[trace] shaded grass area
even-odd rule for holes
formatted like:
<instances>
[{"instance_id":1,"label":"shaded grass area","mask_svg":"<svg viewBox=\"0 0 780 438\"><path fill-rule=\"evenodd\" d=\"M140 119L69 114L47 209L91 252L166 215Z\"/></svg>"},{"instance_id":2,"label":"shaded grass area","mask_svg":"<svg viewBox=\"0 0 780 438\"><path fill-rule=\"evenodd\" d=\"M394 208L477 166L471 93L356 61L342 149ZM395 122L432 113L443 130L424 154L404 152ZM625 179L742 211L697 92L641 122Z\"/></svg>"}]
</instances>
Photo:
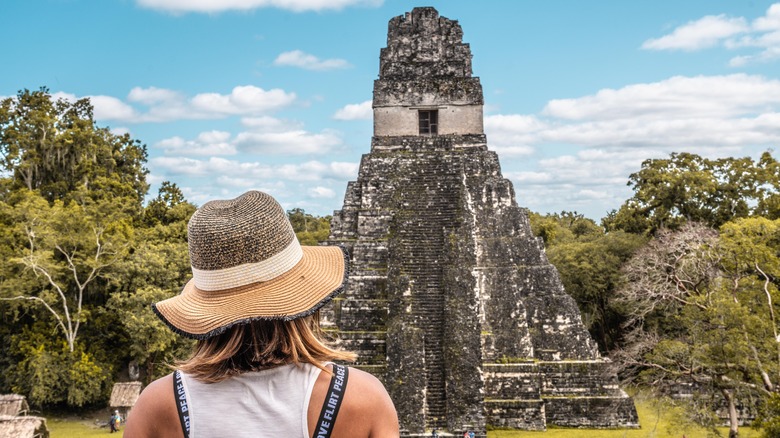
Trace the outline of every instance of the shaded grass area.
<instances>
[{"instance_id":1,"label":"shaded grass area","mask_svg":"<svg viewBox=\"0 0 780 438\"><path fill-rule=\"evenodd\" d=\"M110 429L106 426L101 427L96 423L94 418L90 419L86 418L69 417L47 416L47 423L50 433L50 438L69 438L92 437L102 436L109 437L121 438L123 434L122 431L124 427L120 428L120 433L110 433Z\"/></svg>"},{"instance_id":2,"label":"shaded grass area","mask_svg":"<svg viewBox=\"0 0 780 438\"><path fill-rule=\"evenodd\" d=\"M685 421L680 408L674 408L650 398L641 393L634 396L641 427L640 429L595 429L549 428L544 432L496 430L488 432L488 438L684 438L708 438L718 436L714 432ZM739 438L760 438L761 432L747 427L739 427ZM720 427L717 432L723 437L728 437L728 427Z\"/></svg>"}]
</instances>

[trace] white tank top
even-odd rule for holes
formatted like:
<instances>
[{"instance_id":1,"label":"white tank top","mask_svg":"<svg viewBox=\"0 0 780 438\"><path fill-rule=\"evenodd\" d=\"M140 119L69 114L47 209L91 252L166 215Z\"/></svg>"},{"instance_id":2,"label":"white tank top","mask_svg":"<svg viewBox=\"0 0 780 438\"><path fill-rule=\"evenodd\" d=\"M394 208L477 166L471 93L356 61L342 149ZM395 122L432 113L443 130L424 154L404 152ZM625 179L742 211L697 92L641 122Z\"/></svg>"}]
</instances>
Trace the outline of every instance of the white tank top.
<instances>
[{"instance_id":1,"label":"white tank top","mask_svg":"<svg viewBox=\"0 0 780 438\"><path fill-rule=\"evenodd\" d=\"M307 419L309 401L314 385L321 370L313 365L302 363L297 366L292 364L254 372L247 372L217 383L202 383L182 372L182 379L187 398L190 417L190 438L231 437L294 437L309 438Z\"/></svg>"}]
</instances>

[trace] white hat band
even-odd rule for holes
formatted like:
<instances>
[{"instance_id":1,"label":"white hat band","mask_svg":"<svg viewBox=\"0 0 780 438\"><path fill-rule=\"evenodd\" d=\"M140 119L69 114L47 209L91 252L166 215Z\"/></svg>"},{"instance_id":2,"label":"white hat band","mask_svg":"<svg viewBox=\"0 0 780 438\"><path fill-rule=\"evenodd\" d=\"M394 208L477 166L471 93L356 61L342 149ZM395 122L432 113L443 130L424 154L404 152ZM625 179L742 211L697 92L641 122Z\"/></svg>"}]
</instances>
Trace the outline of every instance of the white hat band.
<instances>
[{"instance_id":1,"label":"white hat band","mask_svg":"<svg viewBox=\"0 0 780 438\"><path fill-rule=\"evenodd\" d=\"M297 239L292 239L291 243L279 253L263 261L243 264L227 268L215 270L202 270L192 267L194 285L199 289L205 291L214 291L244 286L250 284L271 280L285 273L294 267L303 257L303 252Z\"/></svg>"}]
</instances>

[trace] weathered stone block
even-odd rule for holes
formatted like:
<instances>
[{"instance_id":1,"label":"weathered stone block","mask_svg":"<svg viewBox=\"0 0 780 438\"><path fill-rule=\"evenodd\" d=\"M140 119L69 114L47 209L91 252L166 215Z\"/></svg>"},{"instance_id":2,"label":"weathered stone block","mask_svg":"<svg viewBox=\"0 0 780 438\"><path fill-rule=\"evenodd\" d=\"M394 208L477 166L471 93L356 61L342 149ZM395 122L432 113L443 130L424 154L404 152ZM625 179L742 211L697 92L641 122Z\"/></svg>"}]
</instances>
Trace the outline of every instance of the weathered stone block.
<instances>
[{"instance_id":1,"label":"weathered stone block","mask_svg":"<svg viewBox=\"0 0 780 438\"><path fill-rule=\"evenodd\" d=\"M545 398L546 419L547 424L565 427L596 428L639 427L638 418L632 399L624 393L620 396L591 396L573 397Z\"/></svg>"}]
</instances>

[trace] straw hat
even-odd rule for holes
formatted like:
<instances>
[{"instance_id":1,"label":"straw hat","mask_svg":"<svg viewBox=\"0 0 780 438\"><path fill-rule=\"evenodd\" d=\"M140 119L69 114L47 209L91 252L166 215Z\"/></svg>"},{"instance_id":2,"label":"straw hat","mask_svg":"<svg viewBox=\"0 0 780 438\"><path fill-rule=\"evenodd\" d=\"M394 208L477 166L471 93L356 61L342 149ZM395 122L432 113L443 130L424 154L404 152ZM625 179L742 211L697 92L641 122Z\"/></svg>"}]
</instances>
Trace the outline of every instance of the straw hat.
<instances>
[{"instance_id":1,"label":"straw hat","mask_svg":"<svg viewBox=\"0 0 780 438\"><path fill-rule=\"evenodd\" d=\"M204 339L220 334L232 326L252 321L277 319L290 320L314 313L342 290L347 277L347 264L343 250L335 246L300 246L285 211L270 195L257 191L251 191L231 200L217 200L208 202L195 212L188 224L189 251L193 277L175 297L153 304L154 312L176 332L191 338Z\"/></svg>"}]
</instances>

